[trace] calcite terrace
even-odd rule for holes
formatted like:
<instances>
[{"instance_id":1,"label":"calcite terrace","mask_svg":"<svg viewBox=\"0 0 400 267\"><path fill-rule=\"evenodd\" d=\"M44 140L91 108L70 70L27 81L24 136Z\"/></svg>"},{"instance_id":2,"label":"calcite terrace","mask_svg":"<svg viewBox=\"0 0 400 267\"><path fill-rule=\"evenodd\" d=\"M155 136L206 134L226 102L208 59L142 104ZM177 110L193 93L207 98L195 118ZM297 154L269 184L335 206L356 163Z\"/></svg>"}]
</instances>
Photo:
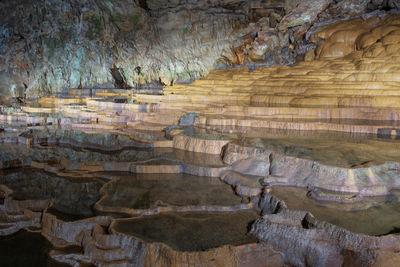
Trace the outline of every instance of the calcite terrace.
<instances>
[{"instance_id":1,"label":"calcite terrace","mask_svg":"<svg viewBox=\"0 0 400 267\"><path fill-rule=\"evenodd\" d=\"M250 69L242 68L212 71L209 75L190 84L174 84L155 94L138 93L134 90L110 89L70 89L66 95L47 96L18 105L2 105L0 122L0 236L8 236L28 231L44 236L52 248L46 256L56 262L76 266L91 264L98 266L396 266L400 264L400 198L399 88L400 16L393 14L380 15L372 15L319 27L309 38L316 48L308 51L303 61L293 66ZM302 23L294 13L284 19L289 27Z\"/></svg>"}]
</instances>

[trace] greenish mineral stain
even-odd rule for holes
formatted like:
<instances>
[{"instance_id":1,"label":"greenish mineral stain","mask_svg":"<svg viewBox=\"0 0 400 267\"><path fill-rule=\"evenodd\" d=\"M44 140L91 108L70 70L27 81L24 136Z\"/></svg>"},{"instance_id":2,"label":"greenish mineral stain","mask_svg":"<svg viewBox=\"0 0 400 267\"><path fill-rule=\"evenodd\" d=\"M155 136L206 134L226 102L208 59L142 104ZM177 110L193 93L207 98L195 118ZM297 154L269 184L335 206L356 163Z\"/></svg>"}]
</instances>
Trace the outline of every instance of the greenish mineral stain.
<instances>
[{"instance_id":1,"label":"greenish mineral stain","mask_svg":"<svg viewBox=\"0 0 400 267\"><path fill-rule=\"evenodd\" d=\"M131 17L131 22L133 25L137 25L139 23L141 18L140 14L133 14Z\"/></svg>"}]
</instances>

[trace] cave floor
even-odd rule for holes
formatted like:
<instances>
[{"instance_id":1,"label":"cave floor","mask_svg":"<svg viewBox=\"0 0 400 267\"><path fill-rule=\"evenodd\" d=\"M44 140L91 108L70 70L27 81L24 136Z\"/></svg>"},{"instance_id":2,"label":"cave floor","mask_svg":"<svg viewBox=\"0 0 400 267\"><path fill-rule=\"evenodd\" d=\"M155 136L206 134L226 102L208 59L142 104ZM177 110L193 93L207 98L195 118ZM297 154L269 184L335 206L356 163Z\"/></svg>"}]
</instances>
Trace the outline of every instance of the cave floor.
<instances>
[{"instance_id":1,"label":"cave floor","mask_svg":"<svg viewBox=\"0 0 400 267\"><path fill-rule=\"evenodd\" d=\"M8 236L27 239L22 230L36 231L31 242L42 236L51 243L37 242L46 257L38 259L52 266L56 262L67 264L87 264L122 263L138 267L148 261L155 265L163 263L153 261L161 256L161 262L172 259L180 263L197 258L204 264L212 259L217 262L233 261L242 264L270 263L274 266L285 266L282 252L269 242L262 242L253 234L252 225L261 218L291 212L302 215L302 225L311 216L321 222L326 222L339 231L349 231L351 238L398 238L400 217L399 190L400 151L397 130L385 129L378 133L345 131L277 129L208 123L226 115L209 115L200 108L162 109L160 104L139 103L136 97L126 93L114 96L43 98L15 112L1 115L0 150L0 191L3 200L0 219L0 234L5 237L0 243L12 247L16 241ZM319 120L282 118L279 122L312 124ZM276 225L295 224L295 215L288 215ZM390 124L374 121L358 122L363 127ZM354 121L331 119L323 123L350 123ZM215 106L216 110L224 109L241 110L237 107Z\"/></svg>"},{"instance_id":2,"label":"cave floor","mask_svg":"<svg viewBox=\"0 0 400 267\"><path fill-rule=\"evenodd\" d=\"M0 108L0 236L17 238L0 240L1 245L13 247L27 237L24 231L37 232L32 242L39 237L47 239L37 241L51 260L71 265L170 266L223 266L287 266L288 262L295 265L336 266L356 263L361 266L374 266L384 259L400 263L400 206L399 202L400 176L400 94L398 62L400 58L393 50L398 46L387 44L385 54L370 56L372 50L355 52L343 58L316 60L289 67L260 68L253 71L246 69L217 70L190 84L178 84L152 94L139 94L129 90L111 89L71 89L65 94L40 98L20 106Z\"/></svg>"}]
</instances>

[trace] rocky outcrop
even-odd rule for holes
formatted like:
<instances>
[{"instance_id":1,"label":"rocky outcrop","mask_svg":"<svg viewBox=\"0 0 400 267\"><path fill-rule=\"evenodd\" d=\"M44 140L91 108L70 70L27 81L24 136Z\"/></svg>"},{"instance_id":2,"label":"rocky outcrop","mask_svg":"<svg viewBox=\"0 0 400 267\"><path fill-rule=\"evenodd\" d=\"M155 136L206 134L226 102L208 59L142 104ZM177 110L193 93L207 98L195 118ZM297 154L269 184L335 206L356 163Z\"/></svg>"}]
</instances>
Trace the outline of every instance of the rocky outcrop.
<instances>
[{"instance_id":1,"label":"rocky outcrop","mask_svg":"<svg viewBox=\"0 0 400 267\"><path fill-rule=\"evenodd\" d=\"M33 229L41 227L41 220L42 212L46 210L52 204L50 200L43 199L41 200L14 200L12 196L13 191L5 185L0 185L0 197L2 201L0 208L0 236L5 236L13 234L18 231L22 229Z\"/></svg>"},{"instance_id":2,"label":"rocky outcrop","mask_svg":"<svg viewBox=\"0 0 400 267\"><path fill-rule=\"evenodd\" d=\"M271 206L273 209L264 207L267 212L264 216L253 224L251 232L262 241L272 245L275 248L284 251L284 260L286 264L297 266L342 266L348 264L355 266L388 266L393 263L398 263L400 259L398 254L399 246L399 237L392 235L381 237L374 237L356 234L328 223L316 220L310 213L297 211L292 211L287 209L283 206L280 210L275 210L276 202L271 201L271 197L267 194L263 197L270 201L263 202L265 206ZM384 257L388 261L381 261Z\"/></svg>"},{"instance_id":3,"label":"rocky outcrop","mask_svg":"<svg viewBox=\"0 0 400 267\"><path fill-rule=\"evenodd\" d=\"M173 144L174 148L189 151L201 153L212 154L220 154L223 146L225 146L229 141L229 139L220 138L216 136L206 137L208 136L189 136L182 134L184 135L179 135L175 136L173 140L174 140Z\"/></svg>"},{"instance_id":4,"label":"rocky outcrop","mask_svg":"<svg viewBox=\"0 0 400 267\"><path fill-rule=\"evenodd\" d=\"M114 2L100 0L86 1L73 1L55 0L50 2L42 1L7 1L0 3L2 12L0 77L2 82L1 95L17 96L55 93L65 89L87 86L122 87L132 87L137 84L153 82L168 84L177 80L191 80L211 69L224 49L228 50L232 42L244 33L240 30L247 26L250 19L247 7L243 6L243 1L215 1L211 4L205 1L193 4L185 1L169 5L160 4L154 1L136 1L130 0Z\"/></svg>"},{"instance_id":5,"label":"rocky outcrop","mask_svg":"<svg viewBox=\"0 0 400 267\"><path fill-rule=\"evenodd\" d=\"M231 168L237 172L248 175L241 175L230 172L224 172L222 178L225 181L235 186L239 185L249 187L259 191L262 184L267 185L288 185L304 187L314 187L331 191L353 193L360 196L383 195L387 194L392 190L400 187L397 180L398 172L397 163L388 161L383 163L376 163L367 161L363 164L347 165L338 165L333 155L332 161L324 160L324 162L315 160L318 148L309 148L303 147L299 144L287 144L281 143L277 140L248 139L241 144L239 142L235 142L228 144L224 155L224 159L237 158L238 160L231 164ZM240 158L246 158L253 155L260 155L256 158L250 159L244 162L250 162L252 167L250 173ZM321 156L327 159L331 156L321 151ZM250 175L259 175L254 177Z\"/></svg>"},{"instance_id":6,"label":"rocky outcrop","mask_svg":"<svg viewBox=\"0 0 400 267\"><path fill-rule=\"evenodd\" d=\"M334 58L346 56L356 51L360 51L362 53L362 57L370 58L375 57L381 58L398 54L399 32L399 18L394 16L395 17L388 17L383 20L379 19L379 17L373 17L366 20L361 19L350 21L341 22L331 25L325 27L319 31L313 36L312 41L321 43L315 53L317 58ZM353 58L358 56L353 54Z\"/></svg>"},{"instance_id":7,"label":"rocky outcrop","mask_svg":"<svg viewBox=\"0 0 400 267\"><path fill-rule=\"evenodd\" d=\"M111 218L106 216L102 217L93 217L88 219L80 220L72 222L65 222L61 220L57 219L57 217L51 214L47 213L43 215L42 224L42 234L56 247L76 246L80 246L85 237L85 234L91 234L94 229L98 226L102 226L107 227L111 222Z\"/></svg>"}]
</instances>

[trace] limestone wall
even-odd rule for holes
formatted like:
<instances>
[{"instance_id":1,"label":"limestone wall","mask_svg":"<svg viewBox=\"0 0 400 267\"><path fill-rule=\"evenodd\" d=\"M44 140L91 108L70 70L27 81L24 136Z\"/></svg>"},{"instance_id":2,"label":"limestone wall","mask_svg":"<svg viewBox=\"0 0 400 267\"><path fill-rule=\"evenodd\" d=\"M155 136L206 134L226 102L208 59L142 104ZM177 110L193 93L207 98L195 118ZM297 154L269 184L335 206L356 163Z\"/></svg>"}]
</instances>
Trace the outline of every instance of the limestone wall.
<instances>
[{"instance_id":1,"label":"limestone wall","mask_svg":"<svg viewBox=\"0 0 400 267\"><path fill-rule=\"evenodd\" d=\"M321 22L357 16L373 10L398 8L395 1L326 0L322 1L310 0L305 1L295 0L278 1L244 0L193 1L185 0L167 1L149 0L145 1L123 0L118 1L102 0L40 0L36 1L20 0L6 0L0 2L0 97L35 96L55 93L72 88L86 87L127 88L139 84L158 83L167 85L179 81L190 81L198 78L219 66L229 66L237 64L287 65L295 62L296 57L308 51L309 47L304 38L310 27ZM352 49L344 45L345 54ZM330 54L324 50L321 55Z\"/></svg>"}]
</instances>

